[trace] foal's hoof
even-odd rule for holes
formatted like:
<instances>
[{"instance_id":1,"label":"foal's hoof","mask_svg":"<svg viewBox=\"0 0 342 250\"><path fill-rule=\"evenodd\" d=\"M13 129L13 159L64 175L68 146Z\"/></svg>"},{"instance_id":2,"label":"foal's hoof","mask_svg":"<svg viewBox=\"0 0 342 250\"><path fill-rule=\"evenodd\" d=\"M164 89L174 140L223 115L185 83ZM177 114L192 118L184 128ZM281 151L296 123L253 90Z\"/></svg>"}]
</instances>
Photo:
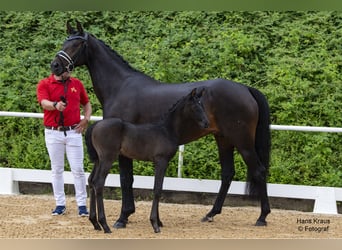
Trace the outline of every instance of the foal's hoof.
<instances>
[{"instance_id":1,"label":"foal's hoof","mask_svg":"<svg viewBox=\"0 0 342 250\"><path fill-rule=\"evenodd\" d=\"M150 221L155 233L159 233L161 232L160 227L163 227L163 223L158 219L157 221L151 220Z\"/></svg>"},{"instance_id":2,"label":"foal's hoof","mask_svg":"<svg viewBox=\"0 0 342 250\"><path fill-rule=\"evenodd\" d=\"M163 227L163 223L159 220L158 222L158 226L161 227Z\"/></svg>"},{"instance_id":3,"label":"foal's hoof","mask_svg":"<svg viewBox=\"0 0 342 250\"><path fill-rule=\"evenodd\" d=\"M255 224L255 226L267 226L267 222L265 221L260 221L258 220Z\"/></svg>"},{"instance_id":4,"label":"foal's hoof","mask_svg":"<svg viewBox=\"0 0 342 250\"><path fill-rule=\"evenodd\" d=\"M201 221L202 222L212 222L215 220L213 219L215 218L206 216L202 218Z\"/></svg>"},{"instance_id":5,"label":"foal's hoof","mask_svg":"<svg viewBox=\"0 0 342 250\"><path fill-rule=\"evenodd\" d=\"M98 222L96 221L98 220L95 220L89 219L93 225L94 229L94 230L101 231L102 229Z\"/></svg>"}]
</instances>

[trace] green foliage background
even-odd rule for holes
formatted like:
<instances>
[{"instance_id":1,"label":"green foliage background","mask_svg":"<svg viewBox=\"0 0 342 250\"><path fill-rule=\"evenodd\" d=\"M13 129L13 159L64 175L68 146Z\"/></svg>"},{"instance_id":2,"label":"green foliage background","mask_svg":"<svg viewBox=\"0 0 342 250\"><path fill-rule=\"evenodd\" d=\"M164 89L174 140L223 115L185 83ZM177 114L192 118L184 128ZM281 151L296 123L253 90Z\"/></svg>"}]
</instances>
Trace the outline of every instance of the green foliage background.
<instances>
[{"instance_id":1,"label":"green foliage background","mask_svg":"<svg viewBox=\"0 0 342 250\"><path fill-rule=\"evenodd\" d=\"M172 83L194 81L220 77L238 81L261 90L268 98L272 115L272 124L342 127L341 103L342 99L342 12L268 12L264 11L244 12L157 11L153 12L140 11L62 12L6 12L2 11L0 17L0 111L42 112L36 100L35 90L38 80L49 75L49 64L66 37L65 22L70 19L77 19L82 22L85 29L102 40L120 54L136 69L159 80ZM342 151L341 134L304 132L272 131L272 150L269 182L342 187ZM41 119L0 117L0 167L49 169L49 161L45 147L42 123ZM183 177L219 179L220 175L216 146L212 136L208 136L185 146ZM85 84L93 105L94 115L102 116L101 107L93 92L90 78L86 68L76 68L74 75L82 79ZM153 168L150 163L135 162L134 174L153 175ZM235 180L245 180L246 168L239 155L236 155L236 172ZM170 164L167 176L177 176L177 154ZM87 172L91 170L92 165L86 156L85 164ZM112 172L117 173L117 162Z\"/></svg>"}]
</instances>

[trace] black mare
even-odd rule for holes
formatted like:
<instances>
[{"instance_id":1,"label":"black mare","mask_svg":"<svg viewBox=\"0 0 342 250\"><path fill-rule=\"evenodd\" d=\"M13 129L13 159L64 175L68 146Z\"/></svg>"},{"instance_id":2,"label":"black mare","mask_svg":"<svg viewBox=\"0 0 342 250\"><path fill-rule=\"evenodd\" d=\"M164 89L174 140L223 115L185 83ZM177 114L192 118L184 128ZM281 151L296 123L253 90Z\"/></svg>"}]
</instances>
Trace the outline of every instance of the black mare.
<instances>
[{"instance_id":1,"label":"black mare","mask_svg":"<svg viewBox=\"0 0 342 250\"><path fill-rule=\"evenodd\" d=\"M107 224L104 210L103 197L103 191L105 180L114 161L118 158L119 154L134 159L154 162L155 171L155 176L153 192L154 193L150 219L153 228L156 233L160 232L160 227L162 223L159 217L159 200L161 195L164 176L169 162L177 152L178 146L184 143L184 134L195 128L203 129L208 128L209 122L202 103L202 96L205 90L203 89L199 91L195 88L186 96L180 99L160 121L156 123L133 124L122 120L118 118L108 118L98 122L89 127L86 134L86 143L90 159L95 163L92 171L89 177L90 195L90 214L89 218L96 230L101 230L100 224L106 233L110 233L111 231ZM98 217L96 213L97 206Z\"/></svg>"},{"instance_id":2,"label":"black mare","mask_svg":"<svg viewBox=\"0 0 342 250\"><path fill-rule=\"evenodd\" d=\"M204 217L201 221L211 221L215 215L220 213L226 196L235 172L233 154L234 148L240 153L247 166L247 174L248 192L258 198L261 203L261 213L255 225L266 225L266 218L270 211L267 190L266 178L269 167L271 141L270 136L270 118L268 102L263 94L254 88L225 79L217 79L198 82L171 84L162 83L132 68L122 57L103 42L92 35L84 31L79 21L75 30L67 21L67 32L69 36L64 43L62 49L51 63L51 68L54 73L59 74L76 66L86 65L90 74L96 96L102 105L104 118L115 117L134 123L148 123L158 120L160 116L166 112L170 106L195 87L206 87L206 99L203 103L211 125L207 128L197 128L190 130L188 134L184 135L184 144L209 134L213 134L217 143L221 170L221 186L212 209ZM133 170L132 159L121 155L119 159L120 181L122 192L122 207L120 216L113 226L117 228L125 227L129 217L135 210L133 191ZM71 58L65 59L65 55Z\"/></svg>"}]
</instances>

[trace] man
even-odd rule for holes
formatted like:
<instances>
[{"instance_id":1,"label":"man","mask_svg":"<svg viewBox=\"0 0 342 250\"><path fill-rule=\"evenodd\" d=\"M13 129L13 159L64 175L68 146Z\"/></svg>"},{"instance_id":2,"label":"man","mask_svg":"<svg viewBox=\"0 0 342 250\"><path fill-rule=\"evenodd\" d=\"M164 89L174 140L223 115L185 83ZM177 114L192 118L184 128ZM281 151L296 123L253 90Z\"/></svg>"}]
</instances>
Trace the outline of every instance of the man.
<instances>
[{"instance_id":1,"label":"man","mask_svg":"<svg viewBox=\"0 0 342 250\"><path fill-rule=\"evenodd\" d=\"M85 130L90 119L92 108L86 91L82 83L79 79L71 77L71 72L67 71L58 76L53 74L46 78L40 80L37 86L37 97L38 101L44 110L45 141L51 163L53 192L56 203L56 208L52 211L52 215L63 215L66 211L66 202L64 188L64 181L63 174L64 170L65 154L66 154L74 179L75 195L79 216L89 216L86 205L87 194L86 187L86 180L84 172L84 158L82 134ZM80 107L82 106L84 114L84 119L80 119Z\"/></svg>"}]
</instances>

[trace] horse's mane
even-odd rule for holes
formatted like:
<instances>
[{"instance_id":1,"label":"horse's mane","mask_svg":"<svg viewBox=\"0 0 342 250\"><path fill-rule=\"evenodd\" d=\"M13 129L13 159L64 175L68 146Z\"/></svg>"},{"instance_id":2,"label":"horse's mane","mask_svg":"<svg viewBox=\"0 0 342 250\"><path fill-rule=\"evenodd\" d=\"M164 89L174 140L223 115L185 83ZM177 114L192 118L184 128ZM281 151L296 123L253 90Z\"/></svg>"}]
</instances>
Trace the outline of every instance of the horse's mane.
<instances>
[{"instance_id":1,"label":"horse's mane","mask_svg":"<svg viewBox=\"0 0 342 250\"><path fill-rule=\"evenodd\" d=\"M89 33L88 33L91 37L100 42L101 46L102 46L108 49L115 58L115 60L119 59L120 61L121 62L129 68L134 71L141 73L141 72L133 67L119 54L112 48L108 45L102 40L97 38L93 35Z\"/></svg>"}]
</instances>

